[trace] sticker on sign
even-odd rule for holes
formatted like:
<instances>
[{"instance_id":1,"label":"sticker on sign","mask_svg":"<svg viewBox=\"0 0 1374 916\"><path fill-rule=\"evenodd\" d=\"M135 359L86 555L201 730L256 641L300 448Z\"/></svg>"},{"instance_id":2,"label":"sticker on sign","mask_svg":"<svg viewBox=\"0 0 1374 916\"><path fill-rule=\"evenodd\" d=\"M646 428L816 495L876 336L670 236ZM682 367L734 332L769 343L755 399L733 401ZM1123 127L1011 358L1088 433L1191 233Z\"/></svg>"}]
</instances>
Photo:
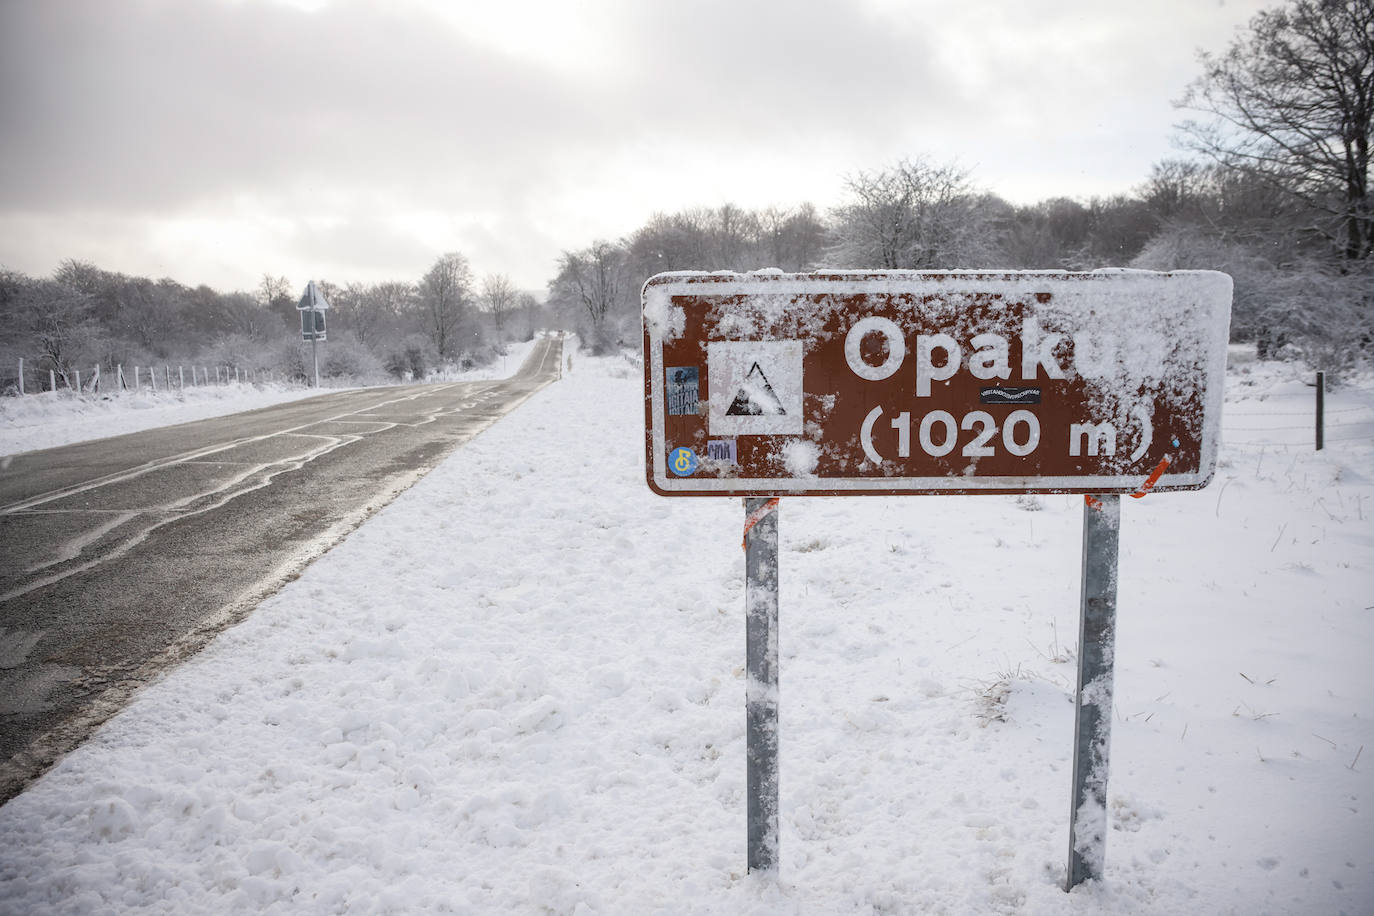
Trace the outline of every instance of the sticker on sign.
<instances>
[{"instance_id":1,"label":"sticker on sign","mask_svg":"<svg viewBox=\"0 0 1374 916\"><path fill-rule=\"evenodd\" d=\"M1043 272L666 273L650 278L643 290L648 483L657 494L734 496L1056 492L1133 493L1164 463L1153 492L1201 488L1210 480L1215 465L1232 289L1230 276L1212 271L1153 272L1112 270L1087 273ZM710 457L714 440L734 439L733 461L669 462L684 449ZM683 366L701 366L694 397L705 409L679 408Z\"/></svg>"}]
</instances>

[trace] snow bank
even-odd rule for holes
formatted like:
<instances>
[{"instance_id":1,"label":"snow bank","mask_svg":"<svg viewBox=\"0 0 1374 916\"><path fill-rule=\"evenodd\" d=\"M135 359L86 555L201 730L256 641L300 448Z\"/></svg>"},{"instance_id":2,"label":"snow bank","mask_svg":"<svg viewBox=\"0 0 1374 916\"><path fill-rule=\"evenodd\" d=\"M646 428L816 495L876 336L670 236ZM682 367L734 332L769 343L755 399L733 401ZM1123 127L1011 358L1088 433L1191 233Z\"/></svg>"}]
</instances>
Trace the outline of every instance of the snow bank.
<instances>
[{"instance_id":1,"label":"snow bank","mask_svg":"<svg viewBox=\"0 0 1374 916\"><path fill-rule=\"evenodd\" d=\"M745 876L743 510L739 501L655 498L643 485L642 370L627 360L576 356L572 373L460 451L206 651L143 692L89 742L0 812L0 912L533 913L1369 913L1374 906L1374 684L1368 674L1374 553L1374 406L1366 392L1334 393L1327 402L1372 435L1307 447L1233 445L1231 428L1262 424L1297 384L1260 363L1232 376L1217 479L1208 490L1124 500L1106 880L1064 895L1082 499L1055 496L786 499L781 502L781 874Z\"/></svg>"},{"instance_id":2,"label":"snow bank","mask_svg":"<svg viewBox=\"0 0 1374 916\"><path fill-rule=\"evenodd\" d=\"M65 389L17 397L0 398L0 456L70 444L235 413L315 396L320 390L277 384L248 385L235 383L172 390L143 388L134 392L78 396ZM533 345L533 341L509 345L507 354L484 368L445 375L443 381L467 381L504 378L514 373Z\"/></svg>"},{"instance_id":3,"label":"snow bank","mask_svg":"<svg viewBox=\"0 0 1374 916\"><path fill-rule=\"evenodd\" d=\"M0 455L9 455L235 413L313 396L320 393L313 389L275 384L229 384L173 391L162 390L102 395L76 395L65 389L10 398L0 398Z\"/></svg>"}]
</instances>

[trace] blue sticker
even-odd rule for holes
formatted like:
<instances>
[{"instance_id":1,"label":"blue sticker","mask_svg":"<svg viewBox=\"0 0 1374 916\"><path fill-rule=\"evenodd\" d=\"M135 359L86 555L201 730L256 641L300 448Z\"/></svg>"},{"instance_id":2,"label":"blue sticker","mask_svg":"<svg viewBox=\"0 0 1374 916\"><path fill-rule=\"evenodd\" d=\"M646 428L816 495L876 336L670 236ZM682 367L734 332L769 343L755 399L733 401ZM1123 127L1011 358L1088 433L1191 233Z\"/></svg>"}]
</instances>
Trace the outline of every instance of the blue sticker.
<instances>
[{"instance_id":1,"label":"blue sticker","mask_svg":"<svg viewBox=\"0 0 1374 916\"><path fill-rule=\"evenodd\" d=\"M692 449L687 447L680 447L671 451L669 455L669 466L676 475L684 477L693 474L698 465L698 458Z\"/></svg>"},{"instance_id":2,"label":"blue sticker","mask_svg":"<svg viewBox=\"0 0 1374 916\"><path fill-rule=\"evenodd\" d=\"M665 393L668 415L694 415L698 413L699 399L699 371L697 367L669 367L666 371L666 382Z\"/></svg>"}]
</instances>

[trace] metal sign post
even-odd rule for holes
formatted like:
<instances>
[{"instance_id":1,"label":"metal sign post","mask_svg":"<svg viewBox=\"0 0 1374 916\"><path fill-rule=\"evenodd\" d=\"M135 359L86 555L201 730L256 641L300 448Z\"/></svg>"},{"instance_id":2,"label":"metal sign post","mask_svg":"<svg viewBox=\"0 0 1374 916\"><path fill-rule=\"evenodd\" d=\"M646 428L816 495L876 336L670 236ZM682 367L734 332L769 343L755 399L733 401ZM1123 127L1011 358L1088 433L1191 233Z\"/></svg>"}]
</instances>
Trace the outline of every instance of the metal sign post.
<instances>
[{"instance_id":1,"label":"metal sign post","mask_svg":"<svg viewBox=\"0 0 1374 916\"><path fill-rule=\"evenodd\" d=\"M1070 890L1085 880L1102 878L1108 825L1106 790L1108 778L1113 688L1120 518L1120 496L1106 495L1096 499L1085 497L1083 515L1082 572L1078 676L1067 876L1065 890Z\"/></svg>"},{"instance_id":2,"label":"metal sign post","mask_svg":"<svg viewBox=\"0 0 1374 916\"><path fill-rule=\"evenodd\" d=\"M746 768L747 810L747 870L775 869L778 861L779 821L778 717L779 708L778 573L778 499L748 498L743 500L746 516L744 543L746 563L746 682L747 764Z\"/></svg>"}]
</instances>

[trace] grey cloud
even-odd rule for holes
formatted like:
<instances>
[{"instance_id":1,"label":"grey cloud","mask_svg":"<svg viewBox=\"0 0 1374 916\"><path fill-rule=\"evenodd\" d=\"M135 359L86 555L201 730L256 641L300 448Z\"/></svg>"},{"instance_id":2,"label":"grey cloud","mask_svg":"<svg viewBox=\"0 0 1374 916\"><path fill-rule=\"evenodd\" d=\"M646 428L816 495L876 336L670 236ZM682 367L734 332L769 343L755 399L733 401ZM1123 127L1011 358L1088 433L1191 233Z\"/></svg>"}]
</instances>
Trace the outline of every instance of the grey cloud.
<instances>
[{"instance_id":1,"label":"grey cloud","mask_svg":"<svg viewBox=\"0 0 1374 916\"><path fill-rule=\"evenodd\" d=\"M967 103L956 76L944 71L936 61L930 33L914 33L847 3L802 4L785 0L741 4L726 0L699 2L633 4L628 25L635 37L628 52L637 58L636 69L656 75L652 83L641 86L635 101L646 115L687 120L707 130L726 122L738 136L863 134L876 139L901 134L928 113Z\"/></svg>"},{"instance_id":2,"label":"grey cloud","mask_svg":"<svg viewBox=\"0 0 1374 916\"><path fill-rule=\"evenodd\" d=\"M261 2L100 2L22 0L0 4L0 106L8 122L0 146L7 167L0 176L0 206L12 209L127 209L153 211L235 192L270 193L280 187L365 185L439 200L494 190L488 170L497 163L507 186L537 181L540 142L552 131L599 133L596 109L578 104L579 94L547 72L465 41L445 25L409 8L382 9L356 2L334 4L312 14Z\"/></svg>"},{"instance_id":3,"label":"grey cloud","mask_svg":"<svg viewBox=\"0 0 1374 916\"><path fill-rule=\"evenodd\" d=\"M435 251L412 234L400 231L365 214L355 212L336 224L323 228L296 225L288 238L283 240L283 253L302 263L321 265L345 279L355 279L359 272L373 273L377 265L398 266L407 264L415 276L435 258Z\"/></svg>"}]
</instances>

